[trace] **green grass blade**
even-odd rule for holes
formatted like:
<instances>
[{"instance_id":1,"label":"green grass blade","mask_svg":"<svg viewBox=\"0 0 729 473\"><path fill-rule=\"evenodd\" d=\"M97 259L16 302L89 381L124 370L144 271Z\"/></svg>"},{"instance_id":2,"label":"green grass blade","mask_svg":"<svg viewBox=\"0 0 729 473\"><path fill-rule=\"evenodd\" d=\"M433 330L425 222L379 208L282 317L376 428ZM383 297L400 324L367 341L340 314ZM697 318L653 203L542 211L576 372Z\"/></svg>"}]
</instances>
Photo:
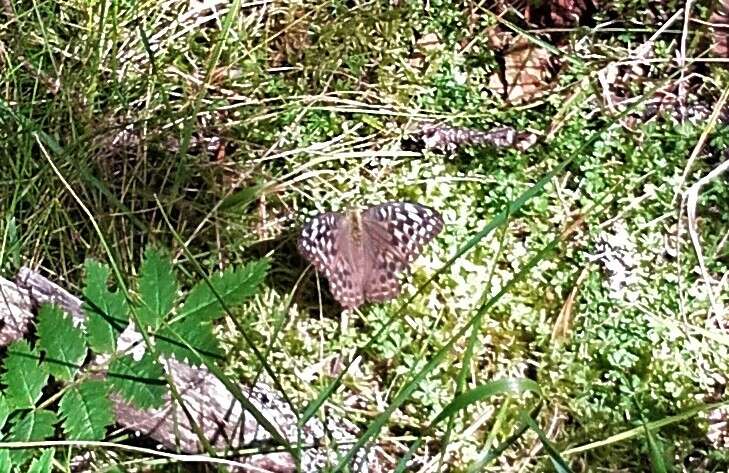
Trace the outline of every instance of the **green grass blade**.
<instances>
[{"instance_id":1,"label":"green grass blade","mask_svg":"<svg viewBox=\"0 0 729 473\"><path fill-rule=\"evenodd\" d=\"M536 433L542 443L543 446L554 466L556 471L560 473L571 473L572 471L557 450L554 448L544 432L539 427L531 416L526 412L522 411L520 414L522 421L532 430Z\"/></svg>"},{"instance_id":2,"label":"green grass blade","mask_svg":"<svg viewBox=\"0 0 729 473\"><path fill-rule=\"evenodd\" d=\"M542 396L541 389L537 382L527 378L512 378L498 380L485 384L476 387L467 391L453 399L431 422L431 426L434 426L446 418L454 415L459 411L475 403L496 395L505 394L511 394L516 395L530 391Z\"/></svg>"},{"instance_id":3,"label":"green grass blade","mask_svg":"<svg viewBox=\"0 0 729 473\"><path fill-rule=\"evenodd\" d=\"M494 306L515 284L525 278L532 268L548 254L554 250L560 239L556 238L530 259L520 271L510 280L506 283L498 293L481 306L475 315L445 343L419 372L414 375L395 397L388 407L370 423L364 434L360 437L338 465L335 471L342 471L353 458L357 451L365 445L372 437L378 433L395 410L399 408L410 396L429 373L439 365L460 338L464 336L479 317Z\"/></svg>"},{"instance_id":4,"label":"green grass blade","mask_svg":"<svg viewBox=\"0 0 729 473\"><path fill-rule=\"evenodd\" d=\"M667 473L668 471L665 461L665 453L662 445L659 439L657 439L651 430L647 428L645 422L643 422L643 426L649 449L651 462L651 471L654 473Z\"/></svg>"}]
</instances>

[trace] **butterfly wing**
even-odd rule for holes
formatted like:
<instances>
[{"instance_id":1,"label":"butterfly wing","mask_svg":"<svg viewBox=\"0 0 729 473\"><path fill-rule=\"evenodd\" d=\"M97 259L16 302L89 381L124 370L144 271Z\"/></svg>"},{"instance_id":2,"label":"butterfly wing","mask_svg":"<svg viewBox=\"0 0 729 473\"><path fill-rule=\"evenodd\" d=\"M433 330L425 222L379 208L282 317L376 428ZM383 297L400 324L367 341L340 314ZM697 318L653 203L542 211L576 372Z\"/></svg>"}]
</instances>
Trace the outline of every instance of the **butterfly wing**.
<instances>
[{"instance_id":1,"label":"butterfly wing","mask_svg":"<svg viewBox=\"0 0 729 473\"><path fill-rule=\"evenodd\" d=\"M368 253L368 257L373 263L364 285L364 292L368 299L379 301L388 300L398 296L400 291L400 285L397 279L397 274L405 269L420 253L424 245L431 241L443 228L443 219L435 210L419 204L403 202L389 202L372 207L363 213L362 220L366 239L363 245Z\"/></svg>"},{"instance_id":2,"label":"butterfly wing","mask_svg":"<svg viewBox=\"0 0 729 473\"><path fill-rule=\"evenodd\" d=\"M335 299L347 310L361 305L364 301L364 297L361 264L354 262L362 252L361 245L351 239L351 230L347 224L346 218L342 213L330 212L316 216L305 224L297 243L298 250L317 270L325 275L329 282L330 291Z\"/></svg>"},{"instance_id":3,"label":"butterfly wing","mask_svg":"<svg viewBox=\"0 0 729 473\"><path fill-rule=\"evenodd\" d=\"M370 270L363 284L364 290L364 296L369 300L382 302L393 299L399 296L401 289L400 283L397 278L397 274L407 267L399 254L389 248L375 245L370 245L366 247L370 250L368 258L373 262Z\"/></svg>"},{"instance_id":4,"label":"butterfly wing","mask_svg":"<svg viewBox=\"0 0 729 473\"><path fill-rule=\"evenodd\" d=\"M320 214L306 222L297 241L297 248L300 254L310 262L311 262L318 271L323 272L331 271L335 263L337 250L336 248L338 236L340 232L340 227L344 217L341 213L333 212Z\"/></svg>"}]
</instances>

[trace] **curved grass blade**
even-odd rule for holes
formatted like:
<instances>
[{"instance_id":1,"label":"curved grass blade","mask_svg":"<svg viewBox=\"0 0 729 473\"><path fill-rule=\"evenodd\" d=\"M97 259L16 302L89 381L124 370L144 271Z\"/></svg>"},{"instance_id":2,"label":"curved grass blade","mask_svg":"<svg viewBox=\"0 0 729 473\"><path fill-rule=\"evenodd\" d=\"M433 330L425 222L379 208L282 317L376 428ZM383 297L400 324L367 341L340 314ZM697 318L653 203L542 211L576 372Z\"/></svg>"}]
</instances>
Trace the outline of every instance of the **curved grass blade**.
<instances>
[{"instance_id":1,"label":"curved grass blade","mask_svg":"<svg viewBox=\"0 0 729 473\"><path fill-rule=\"evenodd\" d=\"M667 473L667 467L666 467L664 450L660 440L656 438L652 431L648 427L644 420L642 423L648 444L649 448L651 463L651 471L655 473Z\"/></svg>"},{"instance_id":2,"label":"curved grass blade","mask_svg":"<svg viewBox=\"0 0 729 473\"><path fill-rule=\"evenodd\" d=\"M554 448L544 432L539 427L531 416L531 415L524 411L520 413L521 420L532 430L536 433L540 440L555 468L558 473L572 473L572 471L556 449Z\"/></svg>"},{"instance_id":3,"label":"curved grass blade","mask_svg":"<svg viewBox=\"0 0 729 473\"><path fill-rule=\"evenodd\" d=\"M431 422L430 427L433 427L446 418L454 415L459 411L475 403L496 395L505 394L520 394L526 392L533 392L542 397L542 393L539 384L532 380L527 378L509 378L494 381L476 387L467 391L456 397L447 405L443 409Z\"/></svg>"},{"instance_id":4,"label":"curved grass blade","mask_svg":"<svg viewBox=\"0 0 729 473\"><path fill-rule=\"evenodd\" d=\"M366 444L369 439L379 432L391 415L397 409L407 400L429 373L439 366L458 340L465 335L478 318L491 308L517 283L526 277L539 261L556 248L561 239L557 237L529 260L521 270L509 281L502 287L500 291L481 306L475 315L442 346L428 363L408 381L385 410L372 421L366 430L336 467L334 471L342 471L352 460L359 449Z\"/></svg>"},{"instance_id":5,"label":"curved grass blade","mask_svg":"<svg viewBox=\"0 0 729 473\"><path fill-rule=\"evenodd\" d=\"M659 420L648 422L642 425L611 436L605 439L564 450L562 455L572 455L599 448L604 446L634 438L644 433L646 428L650 430L656 430L672 424L682 422L690 418L702 413L729 406L729 400L708 404L704 404L691 408L680 414L663 418Z\"/></svg>"},{"instance_id":6,"label":"curved grass blade","mask_svg":"<svg viewBox=\"0 0 729 473\"><path fill-rule=\"evenodd\" d=\"M423 436L429 432L440 422L445 419L452 419L457 412L467 407L476 402L481 401L493 396L503 394L520 394L527 391L536 392L542 398L541 389L535 381L525 378L510 378L495 381L479 386L464 393L458 396L450 403L431 421L429 425L410 447L400 460L395 470L395 473L404 472L407 466L407 463L423 442Z\"/></svg>"}]
</instances>

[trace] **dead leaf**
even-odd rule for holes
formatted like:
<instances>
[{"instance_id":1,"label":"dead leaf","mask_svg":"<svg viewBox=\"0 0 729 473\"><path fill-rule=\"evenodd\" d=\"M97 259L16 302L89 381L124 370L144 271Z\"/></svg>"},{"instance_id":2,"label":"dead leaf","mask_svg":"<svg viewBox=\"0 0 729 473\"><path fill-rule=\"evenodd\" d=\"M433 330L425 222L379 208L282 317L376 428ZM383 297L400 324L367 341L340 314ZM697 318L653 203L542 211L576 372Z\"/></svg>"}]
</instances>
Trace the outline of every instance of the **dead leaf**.
<instances>
[{"instance_id":1,"label":"dead leaf","mask_svg":"<svg viewBox=\"0 0 729 473\"><path fill-rule=\"evenodd\" d=\"M551 57L546 50L535 45L525 37L520 36L515 41L503 54L504 65L502 73L494 73L489 80L489 87L500 92L504 99L513 103L528 101L544 93L547 85L552 75L549 69Z\"/></svg>"},{"instance_id":2,"label":"dead leaf","mask_svg":"<svg viewBox=\"0 0 729 473\"><path fill-rule=\"evenodd\" d=\"M432 32L426 34L422 37L416 42L416 47L420 50L427 53L440 49L442 45L438 36L437 33Z\"/></svg>"},{"instance_id":3,"label":"dead leaf","mask_svg":"<svg viewBox=\"0 0 729 473\"><path fill-rule=\"evenodd\" d=\"M420 69L424 66L427 55L442 48L442 44L437 33L432 32L426 34L417 40L415 44L415 50L408 60L408 64L413 68Z\"/></svg>"},{"instance_id":4,"label":"dead leaf","mask_svg":"<svg viewBox=\"0 0 729 473\"><path fill-rule=\"evenodd\" d=\"M716 7L709 20L712 25L713 33L713 42L712 49L715 56L723 58L729 58L729 0L723 0L716 3Z\"/></svg>"},{"instance_id":5,"label":"dead leaf","mask_svg":"<svg viewBox=\"0 0 729 473\"><path fill-rule=\"evenodd\" d=\"M549 27L558 27L562 28L583 25L590 21L597 10L597 2L589 0L550 0L552 1L530 2L525 12L525 19L540 26Z\"/></svg>"}]
</instances>

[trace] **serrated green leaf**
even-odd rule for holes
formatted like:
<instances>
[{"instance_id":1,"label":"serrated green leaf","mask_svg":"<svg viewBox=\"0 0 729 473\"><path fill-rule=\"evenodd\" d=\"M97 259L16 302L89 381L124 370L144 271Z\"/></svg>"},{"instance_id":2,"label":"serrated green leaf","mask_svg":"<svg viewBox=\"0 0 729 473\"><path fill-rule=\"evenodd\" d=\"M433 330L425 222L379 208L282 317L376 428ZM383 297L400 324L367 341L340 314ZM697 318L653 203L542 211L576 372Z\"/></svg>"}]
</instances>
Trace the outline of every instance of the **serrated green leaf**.
<instances>
[{"instance_id":1,"label":"serrated green leaf","mask_svg":"<svg viewBox=\"0 0 729 473\"><path fill-rule=\"evenodd\" d=\"M10 456L10 449L0 449L0 473L10 473L12 466L12 462Z\"/></svg>"},{"instance_id":2,"label":"serrated green leaf","mask_svg":"<svg viewBox=\"0 0 729 473\"><path fill-rule=\"evenodd\" d=\"M111 270L105 265L89 258L85 263L84 297L85 295L84 309L86 316L87 340L93 350L100 353L111 353L116 350L116 339L127 324L128 318L128 307L127 302L123 294L109 291L107 284Z\"/></svg>"},{"instance_id":3,"label":"serrated green leaf","mask_svg":"<svg viewBox=\"0 0 729 473\"><path fill-rule=\"evenodd\" d=\"M38 341L37 348L46 352L44 363L49 372L58 379L71 381L85 358L87 349L84 334L81 329L74 327L72 319L59 308L49 305L42 305L38 315Z\"/></svg>"},{"instance_id":4,"label":"serrated green leaf","mask_svg":"<svg viewBox=\"0 0 729 473\"><path fill-rule=\"evenodd\" d=\"M140 269L139 286L140 305L138 314L141 324L157 329L164 317L173 309L178 289L171 262L168 256L154 249L146 249L145 257Z\"/></svg>"},{"instance_id":5,"label":"serrated green leaf","mask_svg":"<svg viewBox=\"0 0 729 473\"><path fill-rule=\"evenodd\" d=\"M108 398L107 384L99 380L87 380L80 384L73 386L65 392L59 403L59 413L62 419L64 431L69 440L100 440L104 438L106 433L106 428L114 422L114 417L111 403Z\"/></svg>"},{"instance_id":6,"label":"serrated green leaf","mask_svg":"<svg viewBox=\"0 0 729 473\"><path fill-rule=\"evenodd\" d=\"M45 410L32 410L27 412L13 423L7 438L8 441L18 442L41 441L51 437L54 433L54 425L57 421L57 417L53 412ZM12 450L10 454L13 463L19 464L23 463L32 456L33 450L27 449L22 450Z\"/></svg>"},{"instance_id":7,"label":"serrated green leaf","mask_svg":"<svg viewBox=\"0 0 729 473\"><path fill-rule=\"evenodd\" d=\"M190 318L200 321L214 321L223 315L223 308L215 292L229 309L239 305L256 292L258 286L263 280L269 268L269 262L265 260L260 260L248 264L241 268L226 271L221 274L216 274L208 279L209 283L203 280L196 284L190 292L179 314L181 319ZM210 286L214 288L214 293Z\"/></svg>"},{"instance_id":8,"label":"serrated green leaf","mask_svg":"<svg viewBox=\"0 0 729 473\"><path fill-rule=\"evenodd\" d=\"M36 402L40 397L42 389L48 380L48 374L39 364L39 356L35 351L31 351L29 344L22 339L13 343L8 349L4 362L5 371L2 376L2 381L6 385L5 398L11 410L34 407Z\"/></svg>"},{"instance_id":9,"label":"serrated green leaf","mask_svg":"<svg viewBox=\"0 0 729 473\"><path fill-rule=\"evenodd\" d=\"M42 454L40 458L34 459L29 468L28 473L49 473L51 470L51 464L55 451L52 447L51 449L44 449Z\"/></svg>"},{"instance_id":10,"label":"serrated green leaf","mask_svg":"<svg viewBox=\"0 0 729 473\"><path fill-rule=\"evenodd\" d=\"M108 373L108 378L114 390L121 394L124 399L141 409L160 407L164 402L163 397L167 391L166 382L163 378L163 369L147 354L138 362L129 356L119 357L111 363Z\"/></svg>"},{"instance_id":11,"label":"serrated green leaf","mask_svg":"<svg viewBox=\"0 0 729 473\"><path fill-rule=\"evenodd\" d=\"M197 364L197 358L180 339L182 339L194 348L200 355L218 359L222 358L223 353L219 346L218 341L213 332L212 322L199 322L191 318L186 318L170 325L158 331L155 338L157 347L161 353L168 355L174 355L177 360L181 361L188 360L188 363Z\"/></svg>"}]
</instances>

